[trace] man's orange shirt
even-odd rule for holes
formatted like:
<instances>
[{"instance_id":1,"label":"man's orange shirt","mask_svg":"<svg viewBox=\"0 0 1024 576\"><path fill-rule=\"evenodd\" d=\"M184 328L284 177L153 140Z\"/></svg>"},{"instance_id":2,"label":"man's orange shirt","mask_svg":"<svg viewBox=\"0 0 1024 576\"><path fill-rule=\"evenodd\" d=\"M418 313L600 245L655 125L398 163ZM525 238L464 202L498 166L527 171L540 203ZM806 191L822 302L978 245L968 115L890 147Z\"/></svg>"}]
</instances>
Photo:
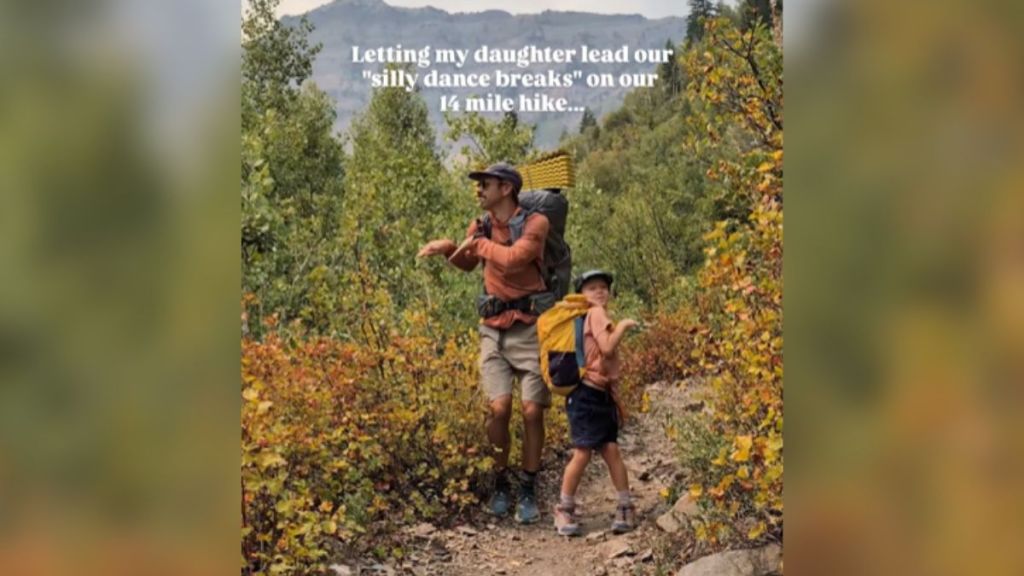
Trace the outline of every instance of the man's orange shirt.
<instances>
[{"instance_id":1,"label":"man's orange shirt","mask_svg":"<svg viewBox=\"0 0 1024 576\"><path fill-rule=\"evenodd\" d=\"M484 260L484 285L487 293L507 302L532 294L544 292L546 287L540 272L543 265L543 252L549 225L547 218L543 214L535 213L527 217L522 236L511 246L506 245L512 234L507 222L501 222L491 215L491 239L478 238L450 262L463 270L472 270ZM506 310L500 314L483 320L483 324L500 329L508 329L516 320L528 324L535 324L536 316L515 310ZM474 235L477 227L474 220L467 229L467 239ZM513 217L523 209L518 207Z\"/></svg>"}]
</instances>

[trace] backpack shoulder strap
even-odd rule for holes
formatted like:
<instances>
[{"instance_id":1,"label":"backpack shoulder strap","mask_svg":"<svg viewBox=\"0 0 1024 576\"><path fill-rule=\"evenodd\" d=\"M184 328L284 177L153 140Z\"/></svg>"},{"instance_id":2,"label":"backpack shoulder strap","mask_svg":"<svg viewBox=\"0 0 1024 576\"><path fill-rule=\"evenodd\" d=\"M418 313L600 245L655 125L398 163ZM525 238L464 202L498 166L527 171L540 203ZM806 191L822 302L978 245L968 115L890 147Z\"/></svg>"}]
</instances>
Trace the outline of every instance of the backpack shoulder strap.
<instances>
[{"instance_id":1,"label":"backpack shoulder strap","mask_svg":"<svg viewBox=\"0 0 1024 576\"><path fill-rule=\"evenodd\" d=\"M532 215L536 213L543 214L532 208L528 210L524 208L520 213L509 221L510 231L510 245L523 236L526 220ZM542 253L542 258L543 264L537 264L537 269L543 283L546 291L551 291L550 283L545 273L544 267L546 263L546 246L549 239L545 238L545 247ZM549 228L549 237L551 233Z\"/></svg>"},{"instance_id":2,"label":"backpack shoulder strap","mask_svg":"<svg viewBox=\"0 0 1024 576\"><path fill-rule=\"evenodd\" d=\"M531 210L522 209L519 213L512 217L508 222L510 233L509 245L514 244L518 239L522 237L524 232L526 220L534 212Z\"/></svg>"},{"instance_id":3,"label":"backpack shoulder strap","mask_svg":"<svg viewBox=\"0 0 1024 576\"><path fill-rule=\"evenodd\" d=\"M510 218L507 224L510 230L510 237L507 245L512 245L522 237L525 229L525 224L530 215L535 214L534 210L524 208L517 214ZM491 239L492 228L491 217L490 213L485 213L480 220L485 237Z\"/></svg>"},{"instance_id":4,"label":"backpack shoulder strap","mask_svg":"<svg viewBox=\"0 0 1024 576\"><path fill-rule=\"evenodd\" d=\"M485 213L479 220L479 226L482 230L484 237L491 240L492 234L492 226L490 213ZM482 275L481 279L482 293L487 296L486 283ZM486 261L481 259L481 268L486 267Z\"/></svg>"},{"instance_id":5,"label":"backpack shoulder strap","mask_svg":"<svg viewBox=\"0 0 1024 576\"><path fill-rule=\"evenodd\" d=\"M585 352L584 348L585 344L585 337L584 333L585 329L585 324L588 314L584 314L575 318L575 335L576 349L575 354L578 367L583 368L585 365Z\"/></svg>"},{"instance_id":6,"label":"backpack shoulder strap","mask_svg":"<svg viewBox=\"0 0 1024 576\"><path fill-rule=\"evenodd\" d=\"M480 224L484 237L491 239L492 227L490 213L485 213L480 220Z\"/></svg>"}]
</instances>

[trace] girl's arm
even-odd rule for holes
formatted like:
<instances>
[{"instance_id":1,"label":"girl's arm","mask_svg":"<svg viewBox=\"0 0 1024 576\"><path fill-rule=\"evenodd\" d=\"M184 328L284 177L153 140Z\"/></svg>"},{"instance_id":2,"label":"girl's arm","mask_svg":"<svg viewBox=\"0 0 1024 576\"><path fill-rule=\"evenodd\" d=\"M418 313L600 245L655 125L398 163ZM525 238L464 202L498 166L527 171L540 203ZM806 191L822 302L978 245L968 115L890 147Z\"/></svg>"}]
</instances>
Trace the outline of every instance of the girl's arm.
<instances>
[{"instance_id":1,"label":"girl's arm","mask_svg":"<svg viewBox=\"0 0 1024 576\"><path fill-rule=\"evenodd\" d=\"M627 330L637 325L636 321L629 319L625 319L620 321L614 330L607 339L607 351L603 346L601 352L607 356L613 355L621 340L624 336Z\"/></svg>"},{"instance_id":2,"label":"girl's arm","mask_svg":"<svg viewBox=\"0 0 1024 576\"><path fill-rule=\"evenodd\" d=\"M602 355L607 356L613 355L626 331L638 324L633 319L625 319L620 322L614 330L610 330L611 323L604 308L602 307L592 307L589 313L591 317L592 326L592 330L599 349Z\"/></svg>"}]
</instances>

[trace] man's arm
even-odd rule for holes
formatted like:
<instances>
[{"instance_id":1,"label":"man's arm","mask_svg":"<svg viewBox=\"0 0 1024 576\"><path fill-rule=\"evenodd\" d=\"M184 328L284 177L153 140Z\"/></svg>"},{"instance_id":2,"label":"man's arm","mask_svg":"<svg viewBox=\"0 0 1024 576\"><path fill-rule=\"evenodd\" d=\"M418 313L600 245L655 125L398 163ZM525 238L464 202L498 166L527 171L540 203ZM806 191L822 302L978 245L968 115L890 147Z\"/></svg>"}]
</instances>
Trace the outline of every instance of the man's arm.
<instances>
[{"instance_id":1,"label":"man's arm","mask_svg":"<svg viewBox=\"0 0 1024 576\"><path fill-rule=\"evenodd\" d=\"M456 255L457 247L453 241L446 239L440 239L431 241L424 245L417 254L418 257L426 257L440 254L444 256L450 263L459 268L466 271L470 271L474 269L479 262L479 258L465 250L459 250ZM467 240L471 239L475 232L476 226L475 222L471 223L467 231Z\"/></svg>"},{"instance_id":2,"label":"man's arm","mask_svg":"<svg viewBox=\"0 0 1024 576\"><path fill-rule=\"evenodd\" d=\"M465 271L472 271L478 264L480 260L476 254L470 249L463 249L473 246L472 238L476 233L478 223L474 220L467 229L466 238L463 242L463 246L457 247L462 249L458 249L454 248L445 254L446 257L451 264Z\"/></svg>"},{"instance_id":3,"label":"man's arm","mask_svg":"<svg viewBox=\"0 0 1024 576\"><path fill-rule=\"evenodd\" d=\"M524 225L523 236L511 246L504 246L489 239L481 237L474 241L473 250L478 257L503 266L510 271L514 271L524 268L543 256L543 248L549 228L549 223L546 217L541 214L535 214L528 217Z\"/></svg>"}]
</instances>

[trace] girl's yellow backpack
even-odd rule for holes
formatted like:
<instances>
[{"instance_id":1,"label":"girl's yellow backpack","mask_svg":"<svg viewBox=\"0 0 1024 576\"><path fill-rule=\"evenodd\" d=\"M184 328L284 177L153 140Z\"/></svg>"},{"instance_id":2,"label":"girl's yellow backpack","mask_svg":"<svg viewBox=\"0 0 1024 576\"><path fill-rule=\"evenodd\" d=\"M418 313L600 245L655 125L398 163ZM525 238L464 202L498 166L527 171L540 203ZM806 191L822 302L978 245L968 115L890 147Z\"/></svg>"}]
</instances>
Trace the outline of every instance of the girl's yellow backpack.
<instances>
[{"instance_id":1,"label":"girl's yellow backpack","mask_svg":"<svg viewBox=\"0 0 1024 576\"><path fill-rule=\"evenodd\" d=\"M563 396L567 395L581 383L585 370L584 337L584 325L589 306L582 294L570 294L541 315L536 323L540 348L540 364L542 377L552 392Z\"/></svg>"}]
</instances>

